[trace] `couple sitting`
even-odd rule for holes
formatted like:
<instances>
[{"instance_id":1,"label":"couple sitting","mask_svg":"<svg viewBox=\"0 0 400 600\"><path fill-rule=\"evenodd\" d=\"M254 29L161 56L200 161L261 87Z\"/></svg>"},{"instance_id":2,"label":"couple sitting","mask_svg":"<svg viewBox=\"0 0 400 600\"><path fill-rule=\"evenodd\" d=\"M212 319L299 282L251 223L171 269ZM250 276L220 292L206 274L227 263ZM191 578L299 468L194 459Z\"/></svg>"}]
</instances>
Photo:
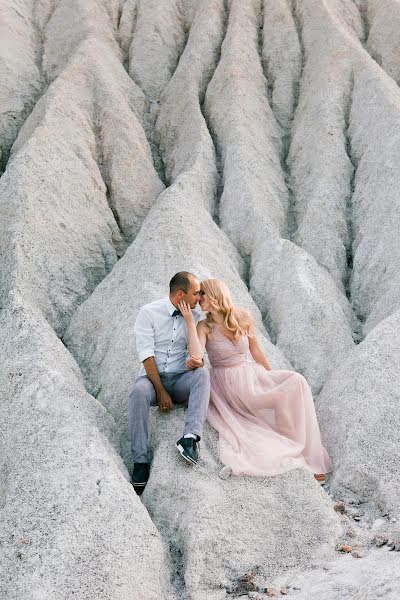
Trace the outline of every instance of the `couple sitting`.
<instances>
[{"instance_id":1,"label":"couple sitting","mask_svg":"<svg viewBox=\"0 0 400 600\"><path fill-rule=\"evenodd\" d=\"M324 482L324 474L330 471L331 465L329 457L321 442L311 391L304 377L296 372L272 369L260 346L250 313L234 306L227 286L219 280L211 279L200 282L192 273L180 272L171 279L169 297L148 304L140 310L135 325L136 340L139 357L143 365L129 397L129 423L133 461L132 484L136 490L143 489L150 477L147 452L149 411L151 406L159 406L160 411L169 412L175 404L187 404L188 409L182 438L177 441L176 446L183 458L191 464L198 462L197 444L201 437L205 418L219 433L218 451L220 460L228 471L238 475L266 476L278 474L297 467L303 467L311 471L320 482ZM206 350L212 367L209 371L204 366L203 357Z\"/></svg>"}]
</instances>

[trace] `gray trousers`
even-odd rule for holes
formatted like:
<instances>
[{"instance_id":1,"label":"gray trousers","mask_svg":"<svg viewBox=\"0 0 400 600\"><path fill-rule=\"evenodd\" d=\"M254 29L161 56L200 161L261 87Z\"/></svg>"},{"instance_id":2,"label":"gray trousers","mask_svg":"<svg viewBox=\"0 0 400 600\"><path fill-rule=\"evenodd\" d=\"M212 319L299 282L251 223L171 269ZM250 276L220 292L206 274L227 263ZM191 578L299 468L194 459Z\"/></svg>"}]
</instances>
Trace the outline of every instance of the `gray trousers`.
<instances>
[{"instance_id":1,"label":"gray trousers","mask_svg":"<svg viewBox=\"0 0 400 600\"><path fill-rule=\"evenodd\" d=\"M160 374L161 380L166 390L170 395L174 404L187 404L188 408L183 434L191 433L201 437L203 425L206 417L210 394L210 379L208 369L204 367L182 373L174 373ZM133 462L148 463L147 451L148 447L148 426L150 406L157 406L157 401L154 386L146 376L140 376L135 381L129 396L129 428L131 439L131 447Z\"/></svg>"}]
</instances>

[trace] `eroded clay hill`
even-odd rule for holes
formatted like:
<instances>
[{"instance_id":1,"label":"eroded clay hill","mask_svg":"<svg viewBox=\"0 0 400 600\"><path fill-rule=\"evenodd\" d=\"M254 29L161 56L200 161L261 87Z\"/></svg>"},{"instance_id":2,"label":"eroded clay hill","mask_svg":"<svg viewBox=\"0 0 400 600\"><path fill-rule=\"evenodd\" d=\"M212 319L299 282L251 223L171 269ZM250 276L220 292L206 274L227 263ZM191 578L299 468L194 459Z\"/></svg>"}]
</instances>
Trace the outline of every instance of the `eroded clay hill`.
<instances>
[{"instance_id":1,"label":"eroded clay hill","mask_svg":"<svg viewBox=\"0 0 400 600\"><path fill-rule=\"evenodd\" d=\"M400 547L400 252L400 5L397 0L15 0L4 0L0 8L0 411L0 597L5 600L214 600L238 596L252 572L267 587L286 578L288 588L302 577L302 600L321 593L307 573L324 566L324 599L337 600L354 591L338 573L338 548L346 542L361 558L347 557L346 568L363 593L385 592L387 600L399 598L400 586L391 549ZM169 278L180 269L226 280L237 303L250 309L274 368L294 368L305 375L313 388L324 441L335 463L327 495L307 472L296 470L275 478L220 478L214 431L206 430L199 467L191 469L181 462L173 446L185 415L181 409L166 417L153 412L152 476L141 500L130 487L126 405L128 392L138 365L132 328L140 305L166 294ZM334 499L346 502L345 516L334 510ZM374 535L383 547L371 550Z\"/></svg>"}]
</instances>

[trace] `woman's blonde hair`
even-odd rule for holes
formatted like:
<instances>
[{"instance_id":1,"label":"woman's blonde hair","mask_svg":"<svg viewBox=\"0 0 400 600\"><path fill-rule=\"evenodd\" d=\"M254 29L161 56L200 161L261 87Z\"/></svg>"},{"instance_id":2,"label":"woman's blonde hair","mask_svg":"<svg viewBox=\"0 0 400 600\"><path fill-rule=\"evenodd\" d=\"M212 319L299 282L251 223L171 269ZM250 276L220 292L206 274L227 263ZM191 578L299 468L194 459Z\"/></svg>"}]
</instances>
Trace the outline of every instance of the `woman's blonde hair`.
<instances>
[{"instance_id":1,"label":"woman's blonde hair","mask_svg":"<svg viewBox=\"0 0 400 600\"><path fill-rule=\"evenodd\" d=\"M237 341L241 336L246 335L252 336L249 332L249 326L251 322L251 318L247 311L235 308L230 294L229 289L225 283L216 279L206 279L200 283L201 290L206 294L213 309L222 313L224 319L223 323L226 328L233 333L234 340ZM211 317L211 314L207 312L207 323L212 331L214 324Z\"/></svg>"}]
</instances>

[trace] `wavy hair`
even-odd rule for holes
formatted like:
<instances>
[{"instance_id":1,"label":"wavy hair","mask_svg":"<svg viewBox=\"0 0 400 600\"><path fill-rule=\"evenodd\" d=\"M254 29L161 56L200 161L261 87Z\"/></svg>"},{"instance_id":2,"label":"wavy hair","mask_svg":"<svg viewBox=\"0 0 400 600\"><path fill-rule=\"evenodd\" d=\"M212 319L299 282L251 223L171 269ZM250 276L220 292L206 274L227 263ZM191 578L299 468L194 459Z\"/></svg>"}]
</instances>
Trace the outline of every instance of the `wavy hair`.
<instances>
[{"instance_id":1,"label":"wavy hair","mask_svg":"<svg viewBox=\"0 0 400 600\"><path fill-rule=\"evenodd\" d=\"M214 310L223 313L223 323L227 330L233 333L234 340L238 341L241 336L246 335L252 336L247 329L251 321L250 315L245 311L235 308L231 296L229 289L225 283L217 279L206 279L200 283L201 289L207 296L209 302ZM214 324L210 313L206 313L206 321L210 329L213 330Z\"/></svg>"}]
</instances>

